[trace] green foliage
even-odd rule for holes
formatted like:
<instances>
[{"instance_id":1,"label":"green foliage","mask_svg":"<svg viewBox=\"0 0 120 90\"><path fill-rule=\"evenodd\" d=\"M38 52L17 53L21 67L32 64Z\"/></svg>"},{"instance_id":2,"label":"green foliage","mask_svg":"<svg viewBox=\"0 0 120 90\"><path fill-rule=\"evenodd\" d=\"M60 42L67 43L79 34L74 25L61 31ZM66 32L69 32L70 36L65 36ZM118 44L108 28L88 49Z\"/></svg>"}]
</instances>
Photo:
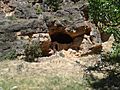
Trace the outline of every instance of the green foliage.
<instances>
[{"instance_id":1,"label":"green foliage","mask_svg":"<svg viewBox=\"0 0 120 90\"><path fill-rule=\"evenodd\" d=\"M113 46L112 50L110 50L112 51L107 54L103 54L102 60L105 61L109 61L109 63L113 65L117 63L119 63L120 65L120 44L116 43L114 43Z\"/></svg>"},{"instance_id":2,"label":"green foliage","mask_svg":"<svg viewBox=\"0 0 120 90\"><path fill-rule=\"evenodd\" d=\"M120 22L120 4L119 0L89 0L89 14L91 19L96 23L100 22L104 24L105 25L110 26L114 26L119 24Z\"/></svg>"},{"instance_id":3,"label":"green foliage","mask_svg":"<svg viewBox=\"0 0 120 90\"><path fill-rule=\"evenodd\" d=\"M115 43L113 47L113 51L109 54L111 54L110 57L111 60L117 60L115 61L120 63L120 44Z\"/></svg>"},{"instance_id":4,"label":"green foliage","mask_svg":"<svg viewBox=\"0 0 120 90\"><path fill-rule=\"evenodd\" d=\"M9 75L9 74L1 76L0 79L0 87L4 89L2 90L89 90L85 88L87 87L81 84L83 82L78 79L76 81L75 77L77 76L73 77L64 76L60 77L62 76L56 76L56 73L55 75L51 74L48 74L48 73L44 75L44 73L42 74L37 74L37 75L33 73L36 70L32 71L32 76L31 73L27 74L27 75L23 73L18 75L13 78L12 77L14 76ZM16 87L16 89L11 89L14 87Z\"/></svg>"},{"instance_id":5,"label":"green foliage","mask_svg":"<svg viewBox=\"0 0 120 90\"><path fill-rule=\"evenodd\" d=\"M14 60L17 56L16 54L16 50L10 50L10 51L3 53L3 54L0 58L2 60L6 60L6 59L10 60Z\"/></svg>"},{"instance_id":6,"label":"green foliage","mask_svg":"<svg viewBox=\"0 0 120 90\"><path fill-rule=\"evenodd\" d=\"M105 57L110 60L111 60L112 63L118 63L119 62L120 64L120 30L116 28L112 27L108 27L110 28L106 28L104 31L110 34L113 34L115 38L115 43L114 41L112 50L108 55L108 57Z\"/></svg>"},{"instance_id":7,"label":"green foliage","mask_svg":"<svg viewBox=\"0 0 120 90\"><path fill-rule=\"evenodd\" d=\"M113 34L115 39L115 42L113 43L113 47L111 51L111 53L110 51L107 55L103 55L106 56L104 58L111 61L111 63L120 63L120 30L116 28L110 27L109 28L105 28L107 29L103 30L109 34Z\"/></svg>"},{"instance_id":8,"label":"green foliage","mask_svg":"<svg viewBox=\"0 0 120 90\"><path fill-rule=\"evenodd\" d=\"M12 16L11 16L6 17L10 20L17 20L17 19L14 15Z\"/></svg>"},{"instance_id":9,"label":"green foliage","mask_svg":"<svg viewBox=\"0 0 120 90\"><path fill-rule=\"evenodd\" d=\"M50 8L54 10L52 11L56 11L60 8L60 4L62 0L47 0L45 1Z\"/></svg>"},{"instance_id":10,"label":"green foliage","mask_svg":"<svg viewBox=\"0 0 120 90\"><path fill-rule=\"evenodd\" d=\"M25 45L25 52L24 50L25 56L25 61L32 62L34 62L36 58L41 57L42 56L42 52L40 47L40 43L34 42L31 44L29 44Z\"/></svg>"},{"instance_id":11,"label":"green foliage","mask_svg":"<svg viewBox=\"0 0 120 90\"><path fill-rule=\"evenodd\" d=\"M117 43L120 43L120 29L115 27L113 27L109 26L111 27L106 27L104 28L104 32L108 33L109 34L113 34L115 39L116 44Z\"/></svg>"},{"instance_id":12,"label":"green foliage","mask_svg":"<svg viewBox=\"0 0 120 90\"><path fill-rule=\"evenodd\" d=\"M115 38L115 43L109 57L111 58L113 57L114 59L119 58L120 51L119 47L120 48L118 45L120 44L120 27L119 29L120 25L120 4L119 0L89 0L89 15L91 19L98 27L105 32L110 33L108 34L113 34ZM99 23L103 24L101 25L103 26L99 26Z\"/></svg>"},{"instance_id":13,"label":"green foliage","mask_svg":"<svg viewBox=\"0 0 120 90\"><path fill-rule=\"evenodd\" d=\"M102 72L107 73L107 77L105 77L102 79L98 79L93 76L90 76L95 79L93 83L91 83L89 84L93 87L91 88L102 90L119 90L120 88L120 57L120 1L118 0L88 0L89 2L89 14L90 18L98 27L98 28L104 32L107 32L109 34L113 34L115 39L115 42L113 43L113 47L110 53L109 51L108 54L104 54L102 55L102 59L98 64L93 67L88 68L90 73L91 70L92 71Z\"/></svg>"},{"instance_id":14,"label":"green foliage","mask_svg":"<svg viewBox=\"0 0 120 90\"><path fill-rule=\"evenodd\" d=\"M37 5L35 8L36 14L38 14L38 15L42 13L42 9L41 6Z\"/></svg>"}]
</instances>

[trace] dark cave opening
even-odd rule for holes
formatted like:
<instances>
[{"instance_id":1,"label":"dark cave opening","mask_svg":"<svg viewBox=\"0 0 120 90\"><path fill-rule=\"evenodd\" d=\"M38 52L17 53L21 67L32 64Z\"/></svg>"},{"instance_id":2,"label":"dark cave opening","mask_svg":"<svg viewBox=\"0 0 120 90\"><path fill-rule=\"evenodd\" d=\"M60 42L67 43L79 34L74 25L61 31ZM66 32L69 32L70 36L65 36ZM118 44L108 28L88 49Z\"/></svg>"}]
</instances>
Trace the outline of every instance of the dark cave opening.
<instances>
[{"instance_id":1,"label":"dark cave opening","mask_svg":"<svg viewBox=\"0 0 120 90\"><path fill-rule=\"evenodd\" d=\"M51 35L50 35L52 42L56 42L62 44L71 44L69 43L73 42L73 40L71 36L67 34L63 33L58 32L60 33L55 33Z\"/></svg>"}]
</instances>

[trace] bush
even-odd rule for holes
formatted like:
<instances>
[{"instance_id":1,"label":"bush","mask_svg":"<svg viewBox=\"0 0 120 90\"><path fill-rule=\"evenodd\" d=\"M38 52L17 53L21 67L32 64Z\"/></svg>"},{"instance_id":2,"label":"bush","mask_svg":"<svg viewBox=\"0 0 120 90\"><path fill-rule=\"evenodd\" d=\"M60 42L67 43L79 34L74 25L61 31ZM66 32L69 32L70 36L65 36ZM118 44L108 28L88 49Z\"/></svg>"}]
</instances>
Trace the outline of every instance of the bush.
<instances>
[{"instance_id":1,"label":"bush","mask_svg":"<svg viewBox=\"0 0 120 90\"><path fill-rule=\"evenodd\" d=\"M10 50L7 52L3 53L3 54L0 58L2 60L7 60L5 59L11 60L15 60L13 59L17 58L16 50Z\"/></svg>"},{"instance_id":2,"label":"bush","mask_svg":"<svg viewBox=\"0 0 120 90\"><path fill-rule=\"evenodd\" d=\"M115 43L113 47L113 51L110 53L110 57L114 56L114 59L116 55L116 59L119 55L120 53L119 49L120 50L118 46L119 43L120 45L120 30L119 26L120 22L120 5L119 0L88 0L89 2L89 14L90 18L98 27L100 29L104 32L106 32L110 34L113 34L115 38ZM101 23L101 25L98 24Z\"/></svg>"},{"instance_id":3,"label":"bush","mask_svg":"<svg viewBox=\"0 0 120 90\"><path fill-rule=\"evenodd\" d=\"M92 20L97 24L99 22L100 22L105 25L110 26L114 26L119 24L120 22L120 13L119 15L120 11L120 7L119 9L120 5L119 0L88 0L89 2L89 15Z\"/></svg>"},{"instance_id":4,"label":"bush","mask_svg":"<svg viewBox=\"0 0 120 90\"><path fill-rule=\"evenodd\" d=\"M38 13L38 15L42 13L42 9L40 5L36 5L35 9L36 13L37 15Z\"/></svg>"},{"instance_id":5,"label":"bush","mask_svg":"<svg viewBox=\"0 0 120 90\"><path fill-rule=\"evenodd\" d=\"M32 62L34 62L36 58L43 56L42 55L41 46L40 48L40 43L34 42L31 44L29 44L25 45L25 52L24 50L25 56L25 61Z\"/></svg>"},{"instance_id":6,"label":"bush","mask_svg":"<svg viewBox=\"0 0 120 90\"><path fill-rule=\"evenodd\" d=\"M61 0L47 0L45 1L48 6L54 11L57 11L60 7L60 3L63 1Z\"/></svg>"},{"instance_id":7,"label":"bush","mask_svg":"<svg viewBox=\"0 0 120 90\"><path fill-rule=\"evenodd\" d=\"M17 20L17 19L14 15L12 16L11 16L6 17L10 20Z\"/></svg>"},{"instance_id":8,"label":"bush","mask_svg":"<svg viewBox=\"0 0 120 90\"><path fill-rule=\"evenodd\" d=\"M88 0L89 2L89 15L91 20L97 25L99 29L110 34L113 34L115 39L115 43L114 41L112 51L107 54L103 55L102 56L101 62L96 65L93 67L92 68L90 67L91 70L102 72L107 73L107 77L102 79L97 79L93 80L96 82L92 83L91 82L91 86L95 89L104 90L120 90L120 59L120 27L120 5L119 0ZM93 76L92 77L93 79Z\"/></svg>"}]
</instances>

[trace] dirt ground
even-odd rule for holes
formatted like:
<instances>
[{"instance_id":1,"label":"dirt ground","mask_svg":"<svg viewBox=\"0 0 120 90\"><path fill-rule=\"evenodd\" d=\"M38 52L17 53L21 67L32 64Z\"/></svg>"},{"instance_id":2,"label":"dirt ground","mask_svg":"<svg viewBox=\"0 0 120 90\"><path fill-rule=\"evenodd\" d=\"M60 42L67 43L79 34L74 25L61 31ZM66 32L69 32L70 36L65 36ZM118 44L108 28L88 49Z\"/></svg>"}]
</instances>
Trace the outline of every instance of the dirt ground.
<instances>
[{"instance_id":1,"label":"dirt ground","mask_svg":"<svg viewBox=\"0 0 120 90\"><path fill-rule=\"evenodd\" d=\"M35 62L29 63L31 62L26 62L23 60L12 60L14 61L7 60L0 62L0 90L90 90L90 87L89 89L85 89L87 88L84 82L84 74L86 73L85 70L88 65L94 65L97 61L99 56L91 55L87 57L75 58L74 57L68 58L60 56L54 55L53 56L41 58L40 57L39 62Z\"/></svg>"}]
</instances>

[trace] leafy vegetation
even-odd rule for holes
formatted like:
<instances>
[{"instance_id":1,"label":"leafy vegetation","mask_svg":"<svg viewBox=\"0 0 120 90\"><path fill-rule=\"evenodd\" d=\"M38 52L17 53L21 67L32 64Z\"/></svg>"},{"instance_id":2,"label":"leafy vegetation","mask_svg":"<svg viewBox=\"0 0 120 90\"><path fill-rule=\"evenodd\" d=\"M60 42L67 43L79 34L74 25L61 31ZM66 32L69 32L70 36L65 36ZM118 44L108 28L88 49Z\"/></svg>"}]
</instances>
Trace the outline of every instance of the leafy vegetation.
<instances>
[{"instance_id":1,"label":"leafy vegetation","mask_svg":"<svg viewBox=\"0 0 120 90\"><path fill-rule=\"evenodd\" d=\"M0 58L0 60L7 60L5 59L11 60L15 60L13 59L17 58L16 50L10 50L7 52L3 53L3 54Z\"/></svg>"},{"instance_id":2,"label":"leafy vegetation","mask_svg":"<svg viewBox=\"0 0 120 90\"><path fill-rule=\"evenodd\" d=\"M110 54L110 58L112 58L112 55L114 59L116 59L120 57L120 50L119 52L120 48L119 50L120 46L119 48L120 40L120 4L119 0L89 0L89 15L91 19L99 28L100 29L103 31L108 33L109 34L113 34L115 38L115 44L114 44L112 52Z\"/></svg>"},{"instance_id":3,"label":"leafy vegetation","mask_svg":"<svg viewBox=\"0 0 120 90\"><path fill-rule=\"evenodd\" d=\"M24 46L25 48L25 52L24 50L25 56L25 61L32 62L34 62L36 58L43 56L42 55L42 51L40 47L40 43L36 42L32 42L31 44L28 44Z\"/></svg>"},{"instance_id":4,"label":"leafy vegetation","mask_svg":"<svg viewBox=\"0 0 120 90\"><path fill-rule=\"evenodd\" d=\"M0 87L4 88L2 89L5 90L55 90L53 89L58 90L85 90L85 86L84 86L78 82L80 82L80 80L76 80L71 77L67 78L69 77L54 76L38 76L34 77L34 76L29 77L31 76L25 77L18 76L12 79L12 78L3 77L2 80L0 77ZM14 88L16 89L11 89Z\"/></svg>"},{"instance_id":5,"label":"leafy vegetation","mask_svg":"<svg viewBox=\"0 0 120 90\"><path fill-rule=\"evenodd\" d=\"M113 34L115 39L115 43L114 41L112 51L107 54L102 55L102 60L98 64L93 67L90 67L88 68L89 72L94 71L105 73L108 75L102 79L99 79L93 76L91 72L91 76L92 80L88 79L89 81L90 86L92 86L92 88L102 90L119 90L120 88L120 56L120 1L118 0L89 0L89 14L90 18L98 27L101 31L106 32L109 34Z\"/></svg>"},{"instance_id":6,"label":"leafy vegetation","mask_svg":"<svg viewBox=\"0 0 120 90\"><path fill-rule=\"evenodd\" d=\"M14 15L12 16L11 16L6 17L10 20L17 20L17 19Z\"/></svg>"},{"instance_id":7,"label":"leafy vegetation","mask_svg":"<svg viewBox=\"0 0 120 90\"><path fill-rule=\"evenodd\" d=\"M35 9L36 13L37 15L38 13L38 15L42 13L42 9L40 5L36 5Z\"/></svg>"},{"instance_id":8,"label":"leafy vegetation","mask_svg":"<svg viewBox=\"0 0 120 90\"><path fill-rule=\"evenodd\" d=\"M62 0L47 0L45 1L50 8L54 11L56 11L60 8L60 4Z\"/></svg>"},{"instance_id":9,"label":"leafy vegetation","mask_svg":"<svg viewBox=\"0 0 120 90\"><path fill-rule=\"evenodd\" d=\"M91 19L97 24L99 22L100 22L105 25L108 26L118 26L116 25L120 24L120 13L119 15L120 11L120 5L119 0L89 0L89 14Z\"/></svg>"}]
</instances>

